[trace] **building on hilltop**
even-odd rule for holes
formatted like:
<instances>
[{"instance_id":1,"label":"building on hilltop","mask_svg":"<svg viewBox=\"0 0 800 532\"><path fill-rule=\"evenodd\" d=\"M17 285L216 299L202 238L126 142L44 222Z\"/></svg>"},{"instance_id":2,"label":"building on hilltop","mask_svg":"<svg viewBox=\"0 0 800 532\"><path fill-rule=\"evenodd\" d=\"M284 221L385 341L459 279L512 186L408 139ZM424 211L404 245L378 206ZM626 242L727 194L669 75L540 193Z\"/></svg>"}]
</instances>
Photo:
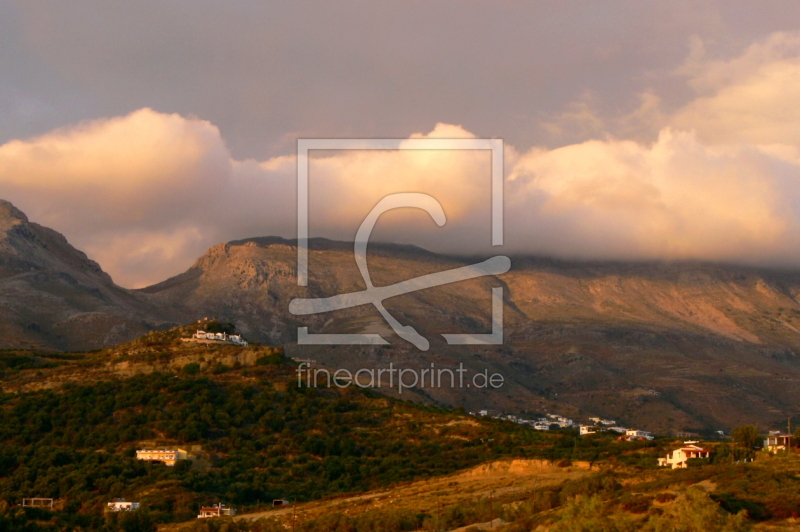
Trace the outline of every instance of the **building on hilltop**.
<instances>
[{"instance_id":1,"label":"building on hilltop","mask_svg":"<svg viewBox=\"0 0 800 532\"><path fill-rule=\"evenodd\" d=\"M140 503L136 502L130 502L123 499L116 498L111 502L107 503L107 507L108 511L116 512L125 511L131 511L136 510L140 508Z\"/></svg>"},{"instance_id":2,"label":"building on hilltop","mask_svg":"<svg viewBox=\"0 0 800 532\"><path fill-rule=\"evenodd\" d=\"M671 466L672 469L685 468L687 467L687 461L692 458L706 458L710 457L710 451L704 449L696 445L696 442L684 442L684 446L667 454L666 458L658 458L658 465L662 467Z\"/></svg>"},{"instance_id":3,"label":"building on hilltop","mask_svg":"<svg viewBox=\"0 0 800 532\"><path fill-rule=\"evenodd\" d=\"M241 335L235 334L230 335L223 332L215 333L202 330L197 330L195 334L193 334L191 338L183 338L182 340L186 342L195 342L199 341L202 342L227 343L243 347L245 347L249 345L248 341L244 339Z\"/></svg>"},{"instance_id":4,"label":"building on hilltop","mask_svg":"<svg viewBox=\"0 0 800 532\"><path fill-rule=\"evenodd\" d=\"M209 507L201 507L197 518L209 518L225 516L233 516L237 514L235 509L226 507L223 503L219 503Z\"/></svg>"},{"instance_id":5,"label":"building on hilltop","mask_svg":"<svg viewBox=\"0 0 800 532\"><path fill-rule=\"evenodd\" d=\"M158 450L149 450L145 449L136 451L136 457L138 460L155 462L162 462L168 466L173 466L180 460L185 460L189 458L187 451L181 449L173 450L164 449Z\"/></svg>"}]
</instances>

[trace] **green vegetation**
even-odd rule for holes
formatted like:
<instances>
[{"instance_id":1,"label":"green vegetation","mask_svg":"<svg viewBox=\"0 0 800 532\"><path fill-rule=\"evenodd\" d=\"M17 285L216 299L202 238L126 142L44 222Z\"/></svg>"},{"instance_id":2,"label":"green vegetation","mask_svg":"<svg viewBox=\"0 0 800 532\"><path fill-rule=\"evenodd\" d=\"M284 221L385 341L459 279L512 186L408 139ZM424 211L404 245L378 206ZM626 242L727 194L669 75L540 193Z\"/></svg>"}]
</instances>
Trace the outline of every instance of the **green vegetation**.
<instances>
[{"instance_id":1,"label":"green vegetation","mask_svg":"<svg viewBox=\"0 0 800 532\"><path fill-rule=\"evenodd\" d=\"M0 350L0 379L6 374L20 371L33 369L38 370L53 368L58 366L64 364L63 360L80 360L84 355L64 354L59 353L37 352L10 350Z\"/></svg>"},{"instance_id":2,"label":"green vegetation","mask_svg":"<svg viewBox=\"0 0 800 532\"><path fill-rule=\"evenodd\" d=\"M734 429L732 434L735 445L741 446L743 448L751 450L756 447L760 447L762 440L762 438L757 427L750 425L744 425Z\"/></svg>"},{"instance_id":3,"label":"green vegetation","mask_svg":"<svg viewBox=\"0 0 800 532\"><path fill-rule=\"evenodd\" d=\"M541 524L553 531L602 530L675 530L744 531L754 522L800 517L800 460L793 453L776 458L752 450L761 440L755 427L736 428L733 442L715 443L711 459L693 460L689 469L674 471L656 468L656 459L672 447L670 440L621 442L607 432L581 438L572 430L540 432L505 421L465 417L463 412L390 399L359 388L333 389L298 388L294 363L277 347L238 348L233 346L187 344L179 341L200 326L213 328L204 323L153 333L124 346L91 354L0 351L0 373L4 390L23 389L53 376L54 389L0 394L0 532L74 530L152 532L157 524L193 520L200 505L222 501L243 511L262 509L274 498L307 501L439 476L499 458L538 458L550 461L559 475L580 461L598 471L518 495L501 495L492 504L484 494L469 495L436 513L389 505L352 514L335 511L296 524L299 532L333 531L356 532L451 529L500 517L508 522L505 532L528 532ZM251 522L222 519L195 521L189 528L198 532L248 531L285 532L286 522L273 519ZM194 457L173 467L135 460L135 450L144 447L187 448ZM105 515L106 503L117 496L143 503L141 511ZM57 511L16 507L24 497L51 497L58 500ZM121 379L114 369L118 365L150 372ZM707 492L693 486L703 481L716 488ZM233 332L231 324L217 324L223 330ZM738 463L757 455L756 463Z\"/></svg>"},{"instance_id":4,"label":"green vegetation","mask_svg":"<svg viewBox=\"0 0 800 532\"><path fill-rule=\"evenodd\" d=\"M545 445L546 436L507 423L489 422L479 425L445 425L457 415L379 398L354 390L320 390L292 387L292 379L250 384L217 382L206 378L177 378L171 375L154 374L113 382L65 386L63 390L0 396L0 498L14 504L29 496L62 498L69 502L66 511L99 514L106 501L118 496L137 497L153 512L156 521L183 520L193 517L199 504L220 498L238 506L284 497L306 500L449 472L497 457L535 451ZM173 468L136 461L133 452L140 441L155 439L175 445L202 445L201 459L194 466L186 461Z\"/></svg>"}]
</instances>

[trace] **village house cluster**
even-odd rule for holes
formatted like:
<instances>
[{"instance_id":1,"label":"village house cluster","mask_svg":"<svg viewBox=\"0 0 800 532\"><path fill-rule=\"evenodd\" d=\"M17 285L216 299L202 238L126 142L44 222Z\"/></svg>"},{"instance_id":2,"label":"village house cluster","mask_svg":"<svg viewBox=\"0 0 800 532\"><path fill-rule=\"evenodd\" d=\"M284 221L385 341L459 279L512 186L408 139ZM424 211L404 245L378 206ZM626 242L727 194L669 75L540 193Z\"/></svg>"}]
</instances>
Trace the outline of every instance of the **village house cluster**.
<instances>
[{"instance_id":1,"label":"village house cluster","mask_svg":"<svg viewBox=\"0 0 800 532\"><path fill-rule=\"evenodd\" d=\"M184 338L183 341L188 342L220 343L226 343L244 347L249 345L248 341L244 339L241 335L229 335L223 332L219 333L207 332L203 330L197 330L195 334L193 334L191 338Z\"/></svg>"},{"instance_id":2,"label":"village house cluster","mask_svg":"<svg viewBox=\"0 0 800 532\"><path fill-rule=\"evenodd\" d=\"M587 425L579 425L580 436L594 434L601 432L612 432L620 434L620 438L630 440L650 440L654 439L653 433L637 429L630 429L625 427L617 426Z\"/></svg>"},{"instance_id":3,"label":"village house cluster","mask_svg":"<svg viewBox=\"0 0 800 532\"><path fill-rule=\"evenodd\" d=\"M236 515L236 510L227 506L222 503L218 503L208 507L201 507L200 512L197 517L201 519L226 516L232 516ZM140 503L127 501L119 498L107 503L107 511L112 512L134 511L140 509Z\"/></svg>"},{"instance_id":4,"label":"village house cluster","mask_svg":"<svg viewBox=\"0 0 800 532\"><path fill-rule=\"evenodd\" d=\"M514 415L500 415L490 416L494 419L500 419L510 421L519 424L529 426L537 430L550 430L551 425L558 425L559 428L567 428L575 426L574 421L558 414L547 414L545 417L534 420L525 419ZM478 413L470 412L469 414L475 417L489 416L488 410L480 410Z\"/></svg>"},{"instance_id":5,"label":"village house cluster","mask_svg":"<svg viewBox=\"0 0 800 532\"><path fill-rule=\"evenodd\" d=\"M491 416L492 418L506 420L523 425L529 426L537 430L550 430L551 426L556 425L560 428L578 428L580 436L592 434L599 432L615 432L619 434L622 439L635 440L652 440L654 437L651 433L646 431L616 426L616 421L597 417L589 418L595 425L589 425L577 424L573 420L558 414L546 414L546 417L539 418L534 420L525 419L514 415L501 415ZM481 410L476 413L472 412L468 413L473 416L489 416L488 410Z\"/></svg>"}]
</instances>

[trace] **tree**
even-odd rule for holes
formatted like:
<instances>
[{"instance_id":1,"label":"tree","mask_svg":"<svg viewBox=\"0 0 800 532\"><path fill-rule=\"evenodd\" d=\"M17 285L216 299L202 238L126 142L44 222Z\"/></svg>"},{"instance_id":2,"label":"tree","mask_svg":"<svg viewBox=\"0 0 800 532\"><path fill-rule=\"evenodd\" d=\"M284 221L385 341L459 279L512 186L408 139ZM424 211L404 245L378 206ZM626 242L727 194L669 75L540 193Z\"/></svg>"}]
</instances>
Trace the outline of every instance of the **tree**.
<instances>
[{"instance_id":1,"label":"tree","mask_svg":"<svg viewBox=\"0 0 800 532\"><path fill-rule=\"evenodd\" d=\"M734 443L738 446L751 450L755 447L760 444L762 440L757 427L750 425L744 425L734 429L732 434Z\"/></svg>"},{"instance_id":2,"label":"tree","mask_svg":"<svg viewBox=\"0 0 800 532\"><path fill-rule=\"evenodd\" d=\"M800 428L798 428L794 433L792 440L792 446L796 446L800 445Z\"/></svg>"}]
</instances>

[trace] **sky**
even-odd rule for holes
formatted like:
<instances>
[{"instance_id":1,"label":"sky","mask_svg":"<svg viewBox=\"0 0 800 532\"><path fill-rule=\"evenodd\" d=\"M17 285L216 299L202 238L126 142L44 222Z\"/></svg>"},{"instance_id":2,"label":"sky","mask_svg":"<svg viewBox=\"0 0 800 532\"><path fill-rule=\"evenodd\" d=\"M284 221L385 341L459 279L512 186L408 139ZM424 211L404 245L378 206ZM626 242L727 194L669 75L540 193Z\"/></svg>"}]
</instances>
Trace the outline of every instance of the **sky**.
<instances>
[{"instance_id":1,"label":"sky","mask_svg":"<svg viewBox=\"0 0 800 532\"><path fill-rule=\"evenodd\" d=\"M10 200L34 221L56 229L97 262L122 286L143 287L184 271L212 244L243 237L295 234L297 138L501 138L505 144L505 246L490 249L488 154L453 151L418 153L347 151L315 154L310 169L311 235L351 240L362 218L381 197L396 192L427 192L441 201L449 220L441 229L421 213L395 211L382 217L373 239L409 243L448 253L526 253L567 258L697 260L800 267L800 5L795 1L609 1L519 2L459 0L372 2L139 1L135 2L0 0L0 198Z\"/></svg>"}]
</instances>

